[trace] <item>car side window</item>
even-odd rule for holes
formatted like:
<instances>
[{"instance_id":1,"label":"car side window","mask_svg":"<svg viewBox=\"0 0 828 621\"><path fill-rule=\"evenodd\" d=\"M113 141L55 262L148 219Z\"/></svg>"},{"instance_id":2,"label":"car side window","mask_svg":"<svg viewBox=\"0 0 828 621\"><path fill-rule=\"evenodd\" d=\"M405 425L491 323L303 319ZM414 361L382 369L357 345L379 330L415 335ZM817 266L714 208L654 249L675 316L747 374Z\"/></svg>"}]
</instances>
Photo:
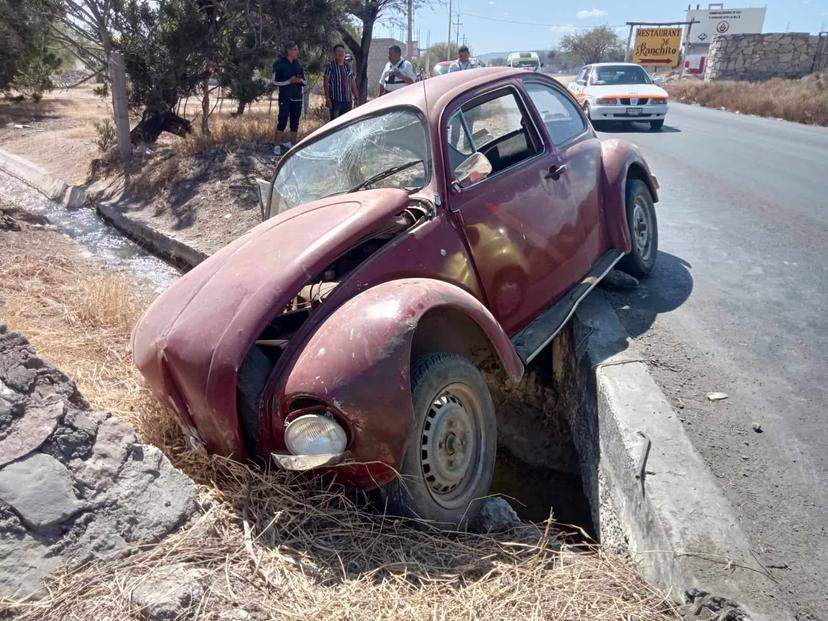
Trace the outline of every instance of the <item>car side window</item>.
<instances>
[{"instance_id":1,"label":"car side window","mask_svg":"<svg viewBox=\"0 0 828 621\"><path fill-rule=\"evenodd\" d=\"M473 153L478 152L486 156L492 167L491 175L498 173L536 154L539 142L536 135L532 130L531 120L524 113L514 93L510 92L480 102L465 106L451 117L448 124L448 135L449 157L453 172L460 163Z\"/></svg>"},{"instance_id":2,"label":"car side window","mask_svg":"<svg viewBox=\"0 0 828 621\"><path fill-rule=\"evenodd\" d=\"M564 143L583 132L586 128L586 124L578 108L563 94L556 89L547 85L535 82L526 84L527 91L539 114L542 119L551 139L554 144L559 145Z\"/></svg>"},{"instance_id":3,"label":"car side window","mask_svg":"<svg viewBox=\"0 0 828 621\"><path fill-rule=\"evenodd\" d=\"M579 73L576 78L576 82L585 83L588 69L588 67L583 67Z\"/></svg>"}]
</instances>

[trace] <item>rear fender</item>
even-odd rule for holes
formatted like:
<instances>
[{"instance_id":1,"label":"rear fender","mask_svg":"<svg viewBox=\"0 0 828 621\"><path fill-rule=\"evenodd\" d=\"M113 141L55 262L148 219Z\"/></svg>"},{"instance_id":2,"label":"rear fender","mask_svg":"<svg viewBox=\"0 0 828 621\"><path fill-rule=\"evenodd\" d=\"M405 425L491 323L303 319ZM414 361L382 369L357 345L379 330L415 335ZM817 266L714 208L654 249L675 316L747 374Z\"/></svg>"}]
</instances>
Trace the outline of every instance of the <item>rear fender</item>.
<instances>
[{"instance_id":1,"label":"rear fender","mask_svg":"<svg viewBox=\"0 0 828 621\"><path fill-rule=\"evenodd\" d=\"M344 478L361 487L372 487L387 482L400 467L414 418L410 381L410 361L414 337L421 318L438 311L458 313L475 324L485 336L506 374L515 379L522 377L523 366L508 337L491 313L472 295L453 285L432 279L413 278L392 281L375 286L352 298L331 314L310 338L288 372L279 397L279 413L274 412L273 425L276 444L283 445L284 419L291 411L307 405L308 400L324 403L342 420L349 432L349 471ZM363 468L353 465L361 463L380 466Z\"/></svg>"},{"instance_id":2,"label":"rear fender","mask_svg":"<svg viewBox=\"0 0 828 621\"><path fill-rule=\"evenodd\" d=\"M631 251L631 242L626 215L626 187L629 179L640 179L647 184L653 197L654 203L658 201L658 184L638 147L633 144L620 140L608 140L602 142L603 180L602 180L606 222L611 246L625 252Z\"/></svg>"}]
</instances>

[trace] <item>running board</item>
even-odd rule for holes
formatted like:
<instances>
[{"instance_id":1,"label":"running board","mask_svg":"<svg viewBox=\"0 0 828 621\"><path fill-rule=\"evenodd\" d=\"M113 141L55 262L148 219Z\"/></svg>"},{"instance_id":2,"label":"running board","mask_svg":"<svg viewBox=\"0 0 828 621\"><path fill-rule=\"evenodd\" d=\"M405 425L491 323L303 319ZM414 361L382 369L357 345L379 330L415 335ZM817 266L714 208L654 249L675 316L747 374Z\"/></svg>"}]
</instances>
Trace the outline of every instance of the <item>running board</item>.
<instances>
[{"instance_id":1,"label":"running board","mask_svg":"<svg viewBox=\"0 0 828 621\"><path fill-rule=\"evenodd\" d=\"M601 256L584 279L574 286L560 299L540 314L529 324L511 338L512 343L524 364L528 364L547 345L551 342L573 314L579 304L586 296L615 265L625 254L613 248Z\"/></svg>"}]
</instances>

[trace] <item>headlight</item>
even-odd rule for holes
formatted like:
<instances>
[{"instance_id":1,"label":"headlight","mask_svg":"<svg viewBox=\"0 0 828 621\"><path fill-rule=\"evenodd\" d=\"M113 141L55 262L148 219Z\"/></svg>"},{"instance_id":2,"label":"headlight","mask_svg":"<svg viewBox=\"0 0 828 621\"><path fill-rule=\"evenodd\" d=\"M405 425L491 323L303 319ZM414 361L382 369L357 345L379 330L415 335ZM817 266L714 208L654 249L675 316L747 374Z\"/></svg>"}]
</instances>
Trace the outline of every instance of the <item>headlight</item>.
<instances>
[{"instance_id":1,"label":"headlight","mask_svg":"<svg viewBox=\"0 0 828 621\"><path fill-rule=\"evenodd\" d=\"M285 444L289 452L296 455L313 455L342 453L345 449L347 444L347 437L343 428L335 421L323 415L317 414L307 414L299 417L289 422L285 430Z\"/></svg>"},{"instance_id":2,"label":"headlight","mask_svg":"<svg viewBox=\"0 0 828 621\"><path fill-rule=\"evenodd\" d=\"M650 101L651 104L662 105L667 103L667 102L666 98L652 98Z\"/></svg>"},{"instance_id":3,"label":"headlight","mask_svg":"<svg viewBox=\"0 0 828 621\"><path fill-rule=\"evenodd\" d=\"M617 98L598 98L596 103L598 104L605 105L615 105L619 102Z\"/></svg>"}]
</instances>

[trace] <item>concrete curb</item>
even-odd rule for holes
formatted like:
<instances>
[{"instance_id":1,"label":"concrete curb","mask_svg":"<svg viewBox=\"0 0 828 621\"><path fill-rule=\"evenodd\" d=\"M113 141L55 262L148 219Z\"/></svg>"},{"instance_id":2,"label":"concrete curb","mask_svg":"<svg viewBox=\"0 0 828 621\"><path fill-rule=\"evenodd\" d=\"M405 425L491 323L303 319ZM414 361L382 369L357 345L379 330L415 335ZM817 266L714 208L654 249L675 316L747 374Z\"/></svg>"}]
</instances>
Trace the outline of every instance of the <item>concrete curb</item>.
<instances>
[{"instance_id":1,"label":"concrete curb","mask_svg":"<svg viewBox=\"0 0 828 621\"><path fill-rule=\"evenodd\" d=\"M160 258L186 270L190 269L207 258L206 254L180 241L166 235L128 216L118 208L118 199L96 204L96 211L104 220L150 252ZM70 185L59 179L51 176L36 164L0 148L0 170L22 181L32 187L51 200L62 203L67 208L81 207L86 203L87 191L84 187Z\"/></svg>"},{"instance_id":2,"label":"concrete curb","mask_svg":"<svg viewBox=\"0 0 828 621\"><path fill-rule=\"evenodd\" d=\"M70 208L82 207L86 198L86 194L83 188L70 185L61 180L50 175L39 166L21 157L0 148L0 169L12 176L17 178L38 190L48 198Z\"/></svg>"},{"instance_id":3,"label":"concrete curb","mask_svg":"<svg viewBox=\"0 0 828 621\"><path fill-rule=\"evenodd\" d=\"M97 203L96 208L99 215L107 222L154 255L183 269L188 270L206 259L208 255L180 241L168 236L149 226L124 214L118 207L118 201L111 201L104 203Z\"/></svg>"},{"instance_id":4,"label":"concrete curb","mask_svg":"<svg viewBox=\"0 0 828 621\"><path fill-rule=\"evenodd\" d=\"M582 363L590 382L594 380L594 411L580 412L576 437L581 454L593 469L594 500L609 498L634 561L648 579L681 599L691 586L738 602L755 621L793 619L789 612L781 608L774 581L754 558L734 512L699 453L694 448L673 408L649 373L646 362L630 339L602 292L594 291L577 309L574 342L587 344ZM638 479L642 458L646 475ZM651 444L645 458L647 438Z\"/></svg>"}]
</instances>

